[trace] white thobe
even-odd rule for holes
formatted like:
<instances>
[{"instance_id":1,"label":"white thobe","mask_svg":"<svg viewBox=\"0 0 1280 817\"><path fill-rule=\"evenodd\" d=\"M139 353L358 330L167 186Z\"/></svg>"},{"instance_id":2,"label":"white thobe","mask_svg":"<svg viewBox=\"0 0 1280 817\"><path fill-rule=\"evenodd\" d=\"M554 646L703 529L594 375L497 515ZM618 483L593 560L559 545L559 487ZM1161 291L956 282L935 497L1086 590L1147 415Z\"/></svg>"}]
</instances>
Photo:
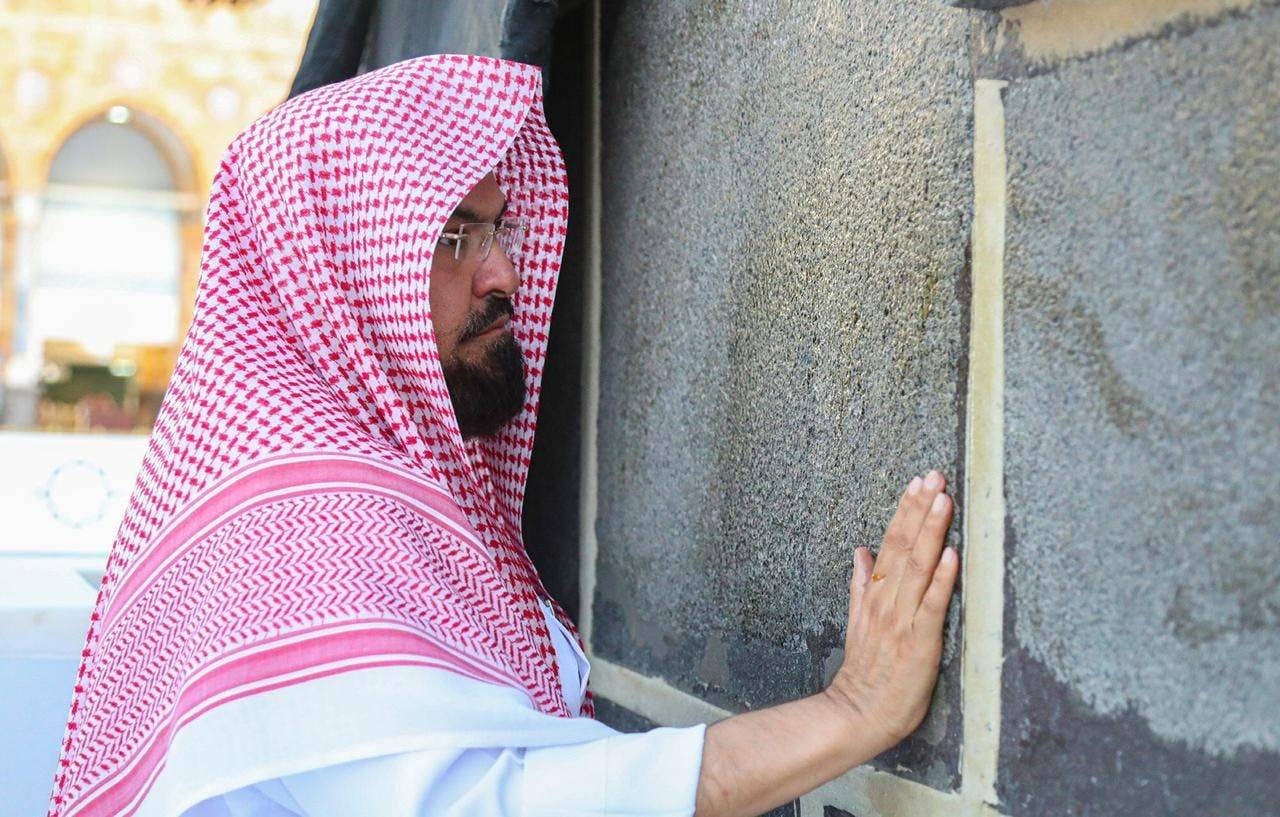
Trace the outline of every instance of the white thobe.
<instances>
[{"instance_id":1,"label":"white thobe","mask_svg":"<svg viewBox=\"0 0 1280 817\"><path fill-rule=\"evenodd\" d=\"M437 748L396 753L322 767L270 779L206 800L184 812L183 817L403 817L482 815L536 817L606 815L685 817L693 814L706 725L684 728L663 727L637 734L616 733L604 738L561 745ZM553 641L565 699L573 713L580 711L590 667L577 643L544 602L543 609ZM451 693L461 690L490 723L505 711L515 719L528 719L513 697L494 686L439 669L431 676ZM553 730L570 720L548 717L544 729Z\"/></svg>"}]
</instances>

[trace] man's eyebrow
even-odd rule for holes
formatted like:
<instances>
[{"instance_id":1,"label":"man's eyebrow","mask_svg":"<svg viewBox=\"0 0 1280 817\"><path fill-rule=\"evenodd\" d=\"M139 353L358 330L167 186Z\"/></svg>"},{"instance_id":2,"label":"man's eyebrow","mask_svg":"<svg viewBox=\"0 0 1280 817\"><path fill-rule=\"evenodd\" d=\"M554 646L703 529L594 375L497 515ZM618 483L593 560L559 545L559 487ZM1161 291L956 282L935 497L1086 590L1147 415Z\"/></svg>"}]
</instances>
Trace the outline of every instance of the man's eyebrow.
<instances>
[{"instance_id":1,"label":"man's eyebrow","mask_svg":"<svg viewBox=\"0 0 1280 817\"><path fill-rule=\"evenodd\" d=\"M461 205L453 211L451 218L467 222L484 222L488 220L467 205ZM500 220L507 210L507 202L504 201L502 207L497 215L491 220L495 223Z\"/></svg>"}]
</instances>

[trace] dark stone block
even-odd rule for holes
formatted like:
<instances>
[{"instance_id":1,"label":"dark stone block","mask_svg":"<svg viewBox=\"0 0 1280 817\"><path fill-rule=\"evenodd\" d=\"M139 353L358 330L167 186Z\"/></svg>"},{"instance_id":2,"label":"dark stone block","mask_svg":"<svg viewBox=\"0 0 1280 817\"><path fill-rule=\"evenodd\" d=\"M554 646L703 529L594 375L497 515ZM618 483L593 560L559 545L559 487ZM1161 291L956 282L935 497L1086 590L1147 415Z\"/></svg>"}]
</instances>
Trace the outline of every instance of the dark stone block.
<instances>
[{"instance_id":1,"label":"dark stone block","mask_svg":"<svg viewBox=\"0 0 1280 817\"><path fill-rule=\"evenodd\" d=\"M1269 484L1280 442L1280 128L1280 10L1263 7L1175 37L1146 41L1010 85L1005 94L1010 172L1006 286L1006 489L1008 504L1006 646L999 782L1001 799L1016 815L1251 815L1273 812L1280 799L1280 614L1280 502Z\"/></svg>"},{"instance_id":2,"label":"dark stone block","mask_svg":"<svg viewBox=\"0 0 1280 817\"><path fill-rule=\"evenodd\" d=\"M946 0L950 5L961 8L992 11L1022 5L1026 5L1034 0Z\"/></svg>"},{"instance_id":3,"label":"dark stone block","mask_svg":"<svg viewBox=\"0 0 1280 817\"><path fill-rule=\"evenodd\" d=\"M661 2L624 5L605 21L603 283L599 508L594 647L599 654L733 711L769 706L819 691L841 661L853 549L877 544L909 477L937 466L958 486L962 482L970 183L970 17L939 6L855 2L793 16L769 7ZM876 764L941 789L957 785L959 734L958 615L952 615L937 704L917 735Z\"/></svg>"},{"instance_id":4,"label":"dark stone block","mask_svg":"<svg viewBox=\"0 0 1280 817\"><path fill-rule=\"evenodd\" d=\"M1209 755L1183 742L1170 742L1153 734L1145 719L1131 706L1115 717L1101 717L1073 690L1061 684L1021 647L1007 656L1004 671L1005 719L999 775L1001 811L1013 815L1072 815L1076 817L1112 817L1119 815L1251 816L1274 813L1280 769L1279 753L1245 749L1225 758Z\"/></svg>"}]
</instances>

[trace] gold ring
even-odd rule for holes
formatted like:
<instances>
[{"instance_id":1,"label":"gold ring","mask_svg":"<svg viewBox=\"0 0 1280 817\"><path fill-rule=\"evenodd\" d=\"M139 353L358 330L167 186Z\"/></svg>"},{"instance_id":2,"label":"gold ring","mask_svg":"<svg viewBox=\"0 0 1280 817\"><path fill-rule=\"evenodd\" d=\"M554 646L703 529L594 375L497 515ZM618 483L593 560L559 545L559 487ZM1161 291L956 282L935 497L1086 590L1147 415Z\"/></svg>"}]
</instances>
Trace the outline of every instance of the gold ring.
<instances>
[{"instance_id":1,"label":"gold ring","mask_svg":"<svg viewBox=\"0 0 1280 817\"><path fill-rule=\"evenodd\" d=\"M886 578L886 574L873 573L871 577L871 581L876 582L880 581Z\"/></svg>"}]
</instances>

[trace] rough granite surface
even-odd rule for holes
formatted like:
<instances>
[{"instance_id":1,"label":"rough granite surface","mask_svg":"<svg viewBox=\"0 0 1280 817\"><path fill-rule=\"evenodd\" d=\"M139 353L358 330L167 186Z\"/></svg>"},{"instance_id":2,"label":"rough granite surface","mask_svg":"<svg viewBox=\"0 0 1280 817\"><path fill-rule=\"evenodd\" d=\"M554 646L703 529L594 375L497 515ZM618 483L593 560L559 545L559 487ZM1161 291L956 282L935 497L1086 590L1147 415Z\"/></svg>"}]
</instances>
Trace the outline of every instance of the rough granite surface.
<instances>
[{"instance_id":1,"label":"rough granite surface","mask_svg":"<svg viewBox=\"0 0 1280 817\"><path fill-rule=\"evenodd\" d=\"M1017 815L1272 814L1280 798L1280 507L1273 474L1280 445L1280 32L1280 9L1261 7L1194 31L1177 31L1010 84L1006 96L1010 183L1006 273L1006 472L1008 503L1006 651L1000 775L1002 807Z\"/></svg>"},{"instance_id":2,"label":"rough granite surface","mask_svg":"<svg viewBox=\"0 0 1280 817\"><path fill-rule=\"evenodd\" d=\"M853 549L877 544L909 477L937 466L958 485L961 478L971 191L971 84L968 55L971 13L932 3L829 2L793 15L788 3L656 2L612 5L603 93L604 253L599 448L598 560L593 648L602 656L734 711L770 705L819 691L841 660ZM912 739L877 762L899 774L944 789L957 784L959 736L958 616L953 614L933 713Z\"/></svg>"}]
</instances>

